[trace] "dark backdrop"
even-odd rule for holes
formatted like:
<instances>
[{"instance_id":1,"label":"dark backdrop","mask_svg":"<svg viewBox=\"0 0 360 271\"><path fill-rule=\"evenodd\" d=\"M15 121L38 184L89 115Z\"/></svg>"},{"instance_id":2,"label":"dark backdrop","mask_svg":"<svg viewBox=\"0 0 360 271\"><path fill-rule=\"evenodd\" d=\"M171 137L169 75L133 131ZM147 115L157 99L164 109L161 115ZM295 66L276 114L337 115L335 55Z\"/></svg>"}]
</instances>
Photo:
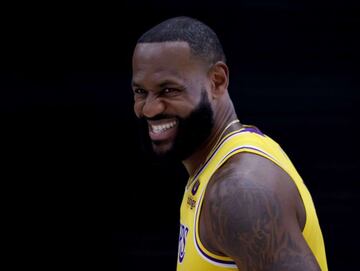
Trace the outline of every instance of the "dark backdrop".
<instances>
[{"instance_id":1,"label":"dark backdrop","mask_svg":"<svg viewBox=\"0 0 360 271\"><path fill-rule=\"evenodd\" d=\"M187 176L181 165L157 165L148 160L140 150L135 119L132 112L131 75L131 54L137 38L151 26L172 16L183 15L193 16L207 23L217 32L224 47L230 69L230 93L241 121L247 124L254 124L280 143L293 161L313 195L325 239L330 270L354 270L358 245L357 223L359 191L358 179L359 159L357 154L358 122L355 111L359 101L358 74L359 42L358 38L359 6L350 2L251 1L240 1L211 1L191 3L187 1L145 1L121 2L116 5L80 4L31 4L6 7L2 27L2 67L0 75L0 102L3 164L4 222L6 226L7 253L13 266L22 265L45 269L82 268L96 267L100 270L175 270L176 262L179 207Z\"/></svg>"}]
</instances>

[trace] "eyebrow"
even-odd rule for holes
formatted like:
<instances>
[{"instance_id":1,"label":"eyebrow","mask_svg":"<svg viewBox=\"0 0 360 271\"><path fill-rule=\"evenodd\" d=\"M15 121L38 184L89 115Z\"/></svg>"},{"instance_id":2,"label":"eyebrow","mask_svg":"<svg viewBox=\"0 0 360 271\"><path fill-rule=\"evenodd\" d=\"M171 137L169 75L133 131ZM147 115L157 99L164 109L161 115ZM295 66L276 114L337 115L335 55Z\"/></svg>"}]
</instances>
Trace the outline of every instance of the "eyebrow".
<instances>
[{"instance_id":1,"label":"eyebrow","mask_svg":"<svg viewBox=\"0 0 360 271\"><path fill-rule=\"evenodd\" d=\"M133 77L131 81L131 86L141 87L141 83L140 83L135 80L134 79Z\"/></svg>"},{"instance_id":2,"label":"eyebrow","mask_svg":"<svg viewBox=\"0 0 360 271\"><path fill-rule=\"evenodd\" d=\"M169 85L176 85L180 87L184 87L181 83L169 80L166 80L162 81L159 85L158 83L157 87L161 88L165 87ZM134 81L132 81L131 84L134 87L140 87L141 89L142 85Z\"/></svg>"},{"instance_id":3,"label":"eyebrow","mask_svg":"<svg viewBox=\"0 0 360 271\"><path fill-rule=\"evenodd\" d=\"M158 85L160 88L170 85L174 85L181 86L183 85L178 82L170 81L171 80L166 80L162 82Z\"/></svg>"}]
</instances>

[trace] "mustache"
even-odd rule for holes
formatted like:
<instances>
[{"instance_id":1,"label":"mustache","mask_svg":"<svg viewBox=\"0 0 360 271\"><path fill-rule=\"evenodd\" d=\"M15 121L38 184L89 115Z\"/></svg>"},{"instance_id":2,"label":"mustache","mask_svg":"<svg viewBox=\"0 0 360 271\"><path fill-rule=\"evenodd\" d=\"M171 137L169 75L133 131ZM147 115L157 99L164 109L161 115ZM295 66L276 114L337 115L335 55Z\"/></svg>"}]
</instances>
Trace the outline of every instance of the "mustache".
<instances>
[{"instance_id":1,"label":"mustache","mask_svg":"<svg viewBox=\"0 0 360 271\"><path fill-rule=\"evenodd\" d=\"M153 117L141 117L140 120L145 121L149 121L147 120L153 121L165 119L175 118L178 119L178 117L172 115L164 114L160 114L158 115L157 115Z\"/></svg>"}]
</instances>

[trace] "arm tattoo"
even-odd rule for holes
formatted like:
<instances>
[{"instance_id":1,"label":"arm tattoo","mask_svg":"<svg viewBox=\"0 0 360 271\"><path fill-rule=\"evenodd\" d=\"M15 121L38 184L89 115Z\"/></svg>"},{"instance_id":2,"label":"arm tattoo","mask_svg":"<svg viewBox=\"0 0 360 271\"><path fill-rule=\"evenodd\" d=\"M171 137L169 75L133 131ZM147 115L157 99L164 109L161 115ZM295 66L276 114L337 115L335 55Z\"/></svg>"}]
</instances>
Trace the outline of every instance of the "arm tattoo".
<instances>
[{"instance_id":1,"label":"arm tattoo","mask_svg":"<svg viewBox=\"0 0 360 271\"><path fill-rule=\"evenodd\" d=\"M216 234L217 242L223 249L226 254L233 258L242 270L281 271L279 270L304 271L320 270L315 258L309 249L306 249L296 241L286 229L286 219L284 215L284 205L275 193L268 188L254 183L250 181L241 181L241 183L230 176L220 176L219 183L214 190L212 188L212 199L209 205L209 211L212 219L211 224L212 232Z\"/></svg>"}]
</instances>

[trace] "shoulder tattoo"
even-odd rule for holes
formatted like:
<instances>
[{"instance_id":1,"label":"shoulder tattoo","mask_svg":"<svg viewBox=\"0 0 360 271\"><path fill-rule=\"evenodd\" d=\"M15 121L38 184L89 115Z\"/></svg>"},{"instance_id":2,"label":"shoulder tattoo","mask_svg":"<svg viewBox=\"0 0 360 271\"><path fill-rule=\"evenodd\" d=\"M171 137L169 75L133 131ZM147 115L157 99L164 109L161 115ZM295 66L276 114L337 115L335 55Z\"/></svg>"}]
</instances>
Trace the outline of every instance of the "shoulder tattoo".
<instances>
[{"instance_id":1,"label":"shoulder tattoo","mask_svg":"<svg viewBox=\"0 0 360 271\"><path fill-rule=\"evenodd\" d=\"M218 183L212 186L211 192L211 199L209 203L209 212L211 219L210 226L215 236L217 242L225 254L233 258L242 270L291 270L295 271L312 270L320 270L318 266L315 258L309 249L304 250L302 245L299 245L297 241L288 229L284 207L286 203L282 203L277 194L268 187L245 179L239 180L240 177L235 174L224 171L217 176Z\"/></svg>"}]
</instances>

